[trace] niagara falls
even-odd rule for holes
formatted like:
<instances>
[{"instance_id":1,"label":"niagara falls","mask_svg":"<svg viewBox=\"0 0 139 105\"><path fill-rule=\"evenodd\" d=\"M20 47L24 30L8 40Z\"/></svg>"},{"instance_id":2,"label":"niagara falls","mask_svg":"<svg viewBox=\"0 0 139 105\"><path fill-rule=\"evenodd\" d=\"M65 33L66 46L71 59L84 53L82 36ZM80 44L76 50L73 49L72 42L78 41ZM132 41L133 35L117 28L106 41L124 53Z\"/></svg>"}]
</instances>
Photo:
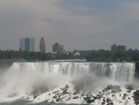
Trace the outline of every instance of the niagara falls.
<instances>
[{"instance_id":1,"label":"niagara falls","mask_svg":"<svg viewBox=\"0 0 139 105\"><path fill-rule=\"evenodd\" d=\"M110 103L114 105L124 105L127 103L134 105L134 100L133 96L136 88L133 88L133 81L135 81L134 77L135 73L135 63L127 63L105 62L88 62L56 61L47 61L43 62L14 62L5 72L1 73L0 80L0 103L10 102L14 102L18 100L22 100L27 101L30 103L38 105L37 103L41 103L45 102L54 103L77 104L81 104L104 105Z\"/></svg>"},{"instance_id":2,"label":"niagara falls","mask_svg":"<svg viewBox=\"0 0 139 105\"><path fill-rule=\"evenodd\" d=\"M139 0L0 0L0 105L139 105Z\"/></svg>"}]
</instances>

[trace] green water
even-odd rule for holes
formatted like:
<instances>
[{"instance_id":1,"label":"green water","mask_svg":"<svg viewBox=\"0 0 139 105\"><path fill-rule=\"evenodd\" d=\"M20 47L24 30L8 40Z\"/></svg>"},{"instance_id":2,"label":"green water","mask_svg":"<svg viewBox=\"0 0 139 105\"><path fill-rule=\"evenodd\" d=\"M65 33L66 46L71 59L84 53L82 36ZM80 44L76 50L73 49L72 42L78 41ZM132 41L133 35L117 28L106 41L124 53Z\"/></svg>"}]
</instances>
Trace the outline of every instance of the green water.
<instances>
[{"instance_id":1,"label":"green water","mask_svg":"<svg viewBox=\"0 0 139 105\"><path fill-rule=\"evenodd\" d=\"M9 102L0 103L0 105L88 105L86 104L68 104L58 103L60 104L54 103L43 102L39 103L35 103L23 100L17 100L19 101Z\"/></svg>"}]
</instances>

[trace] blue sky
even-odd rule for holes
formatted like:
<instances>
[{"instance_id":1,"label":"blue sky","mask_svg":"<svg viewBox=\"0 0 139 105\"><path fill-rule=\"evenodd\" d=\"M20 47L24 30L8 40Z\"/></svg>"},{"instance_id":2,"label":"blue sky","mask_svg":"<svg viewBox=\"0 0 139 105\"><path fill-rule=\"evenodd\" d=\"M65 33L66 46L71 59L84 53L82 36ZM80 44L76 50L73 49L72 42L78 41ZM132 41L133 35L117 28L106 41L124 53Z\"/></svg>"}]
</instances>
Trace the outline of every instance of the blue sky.
<instances>
[{"instance_id":1,"label":"blue sky","mask_svg":"<svg viewBox=\"0 0 139 105\"><path fill-rule=\"evenodd\" d=\"M58 42L65 45L66 50L81 49L81 50L86 49L100 49L102 48L109 49L113 43L126 45L129 48L139 48L139 40L138 42L139 36L139 12L138 14L139 8L139 0L9 0L1 0L0 3L0 49L13 49L17 50L19 47L19 38L28 36L36 38L36 50L38 50L38 45L39 41L42 36L46 39L47 43L47 51L51 51L51 47L53 43Z\"/></svg>"},{"instance_id":2,"label":"blue sky","mask_svg":"<svg viewBox=\"0 0 139 105\"><path fill-rule=\"evenodd\" d=\"M114 0L116 1L112 0L61 0L60 5L62 7L66 10L72 10L73 13L75 7L76 8L78 9L79 7L84 8L85 8L85 7L89 9L88 14L88 15L92 14L93 16L95 11L95 13L99 13L108 12L118 8L119 6L120 8L120 3L124 3L120 1L122 0ZM84 14L83 11L82 13Z\"/></svg>"}]
</instances>

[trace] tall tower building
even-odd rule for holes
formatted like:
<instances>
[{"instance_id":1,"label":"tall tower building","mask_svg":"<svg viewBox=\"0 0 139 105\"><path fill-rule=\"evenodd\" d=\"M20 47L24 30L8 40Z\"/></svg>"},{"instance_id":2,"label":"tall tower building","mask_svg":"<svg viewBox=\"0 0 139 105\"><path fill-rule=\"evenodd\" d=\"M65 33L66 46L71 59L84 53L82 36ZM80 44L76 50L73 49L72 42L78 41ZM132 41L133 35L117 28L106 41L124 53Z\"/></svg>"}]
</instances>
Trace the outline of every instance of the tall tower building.
<instances>
[{"instance_id":1,"label":"tall tower building","mask_svg":"<svg viewBox=\"0 0 139 105\"><path fill-rule=\"evenodd\" d=\"M21 38L20 41L20 48L18 48L22 51L25 51L25 42L24 38Z\"/></svg>"},{"instance_id":2,"label":"tall tower building","mask_svg":"<svg viewBox=\"0 0 139 105\"><path fill-rule=\"evenodd\" d=\"M40 41L40 45L39 48L40 52L41 52L45 53L46 49L46 44L44 38L42 37Z\"/></svg>"},{"instance_id":3,"label":"tall tower building","mask_svg":"<svg viewBox=\"0 0 139 105\"><path fill-rule=\"evenodd\" d=\"M30 38L30 51L35 51L35 39L34 38Z\"/></svg>"},{"instance_id":4,"label":"tall tower building","mask_svg":"<svg viewBox=\"0 0 139 105\"><path fill-rule=\"evenodd\" d=\"M30 44L30 40L27 36L27 38L25 38L25 51L31 51L30 46L31 48Z\"/></svg>"},{"instance_id":5,"label":"tall tower building","mask_svg":"<svg viewBox=\"0 0 139 105\"><path fill-rule=\"evenodd\" d=\"M35 39L34 38L30 38L26 37L27 38L21 38L20 41L20 50L23 51L35 51Z\"/></svg>"}]
</instances>

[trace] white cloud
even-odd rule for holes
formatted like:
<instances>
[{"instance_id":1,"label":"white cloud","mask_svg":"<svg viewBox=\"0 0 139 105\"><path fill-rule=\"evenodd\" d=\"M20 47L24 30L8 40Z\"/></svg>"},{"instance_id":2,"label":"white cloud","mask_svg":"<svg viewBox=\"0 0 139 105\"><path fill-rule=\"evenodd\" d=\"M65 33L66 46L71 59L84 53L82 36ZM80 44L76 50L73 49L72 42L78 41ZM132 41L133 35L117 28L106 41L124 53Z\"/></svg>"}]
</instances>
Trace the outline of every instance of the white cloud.
<instances>
[{"instance_id":1,"label":"white cloud","mask_svg":"<svg viewBox=\"0 0 139 105\"><path fill-rule=\"evenodd\" d=\"M114 28L120 27L126 25L128 23L136 21L139 21L139 13L138 15L139 7L139 2L130 3L132 2L129 3L131 4L127 3L123 4L121 8L117 8L116 10L111 12L112 13L108 13L104 14L104 17L103 15L100 21L104 22L105 24L109 24Z\"/></svg>"},{"instance_id":2,"label":"white cloud","mask_svg":"<svg viewBox=\"0 0 139 105\"><path fill-rule=\"evenodd\" d=\"M24 22L20 23L21 27L18 27L19 23L12 24L12 27L8 28L8 25L6 30L12 30L10 31L5 33L5 31L1 31L6 39L6 37L21 37L22 35L26 36L27 35L33 35L36 37L43 35L46 33L49 34L52 39L51 40L55 39L59 39L59 37L61 37L60 41L64 40L65 37L71 37L72 40L76 37L86 37L86 35L90 35L95 36L93 40L97 39L95 35L95 34L100 33L107 32L115 29L115 28L123 26L127 24L128 22L137 21L139 20L139 13L138 15L139 7L139 3L135 3L129 4L127 3L123 4L123 7L118 8L115 10L103 13L104 14L95 15L90 16L92 15L83 14L85 15L77 14L73 14L61 8L57 4L60 2L57 0L6 0L1 0L0 3L0 13L4 14L4 16L9 16L12 14L14 14L20 17L19 15L23 16ZM14 41L12 42L8 41L13 44L9 44L11 49L13 45L14 50L18 48L18 42ZM80 8L76 8L79 12L84 11L89 11L89 8L85 7L78 7ZM3 43L7 41L3 42L3 40L0 44L0 47L3 47ZM4 47L9 48L7 44ZM63 34L64 38L61 38ZM90 43L92 42L88 42L86 39L86 42ZM50 42L51 46L52 42ZM13 21L12 18L11 21ZM80 39L83 40L85 39ZM71 48L73 47L72 45Z\"/></svg>"}]
</instances>

